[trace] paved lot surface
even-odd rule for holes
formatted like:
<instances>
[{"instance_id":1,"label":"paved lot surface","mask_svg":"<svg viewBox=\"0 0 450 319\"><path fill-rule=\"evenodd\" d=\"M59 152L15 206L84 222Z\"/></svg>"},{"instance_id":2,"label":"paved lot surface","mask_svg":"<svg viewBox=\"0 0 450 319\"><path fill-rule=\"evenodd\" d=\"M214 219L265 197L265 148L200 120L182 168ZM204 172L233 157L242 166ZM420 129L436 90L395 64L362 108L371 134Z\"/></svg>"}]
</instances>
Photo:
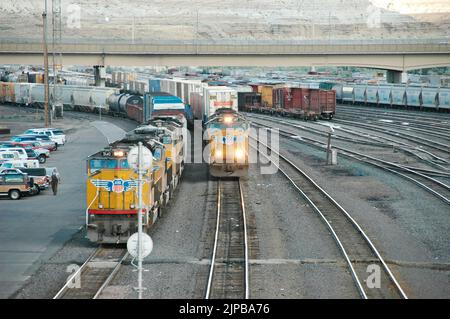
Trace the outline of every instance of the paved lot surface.
<instances>
[{"instance_id":1,"label":"paved lot surface","mask_svg":"<svg viewBox=\"0 0 450 319\"><path fill-rule=\"evenodd\" d=\"M114 124L96 121L91 124L89 120L80 119L75 115L67 114L65 119L57 125L69 128L68 141L65 146L54 152L44 166L57 167L62 177L57 196L53 196L51 190L44 191L39 196L25 197L18 201L12 201L6 198L0 198L0 298L8 298L45 262L57 252L79 229L84 224L85 192L85 158L107 144L107 138L116 137L125 131ZM19 133L25 129L40 125L27 115L23 115L30 120L17 123L14 118L7 118L6 114L11 110L0 107L0 114L4 115L5 119L0 119L0 124L13 128L12 134Z\"/></svg>"}]
</instances>

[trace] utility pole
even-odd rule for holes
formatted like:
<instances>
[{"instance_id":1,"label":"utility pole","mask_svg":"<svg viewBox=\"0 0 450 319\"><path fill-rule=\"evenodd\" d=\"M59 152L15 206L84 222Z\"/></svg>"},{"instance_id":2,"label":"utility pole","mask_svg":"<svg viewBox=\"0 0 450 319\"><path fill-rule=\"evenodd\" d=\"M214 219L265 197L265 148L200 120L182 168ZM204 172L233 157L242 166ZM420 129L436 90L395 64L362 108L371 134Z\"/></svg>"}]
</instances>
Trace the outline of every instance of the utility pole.
<instances>
[{"instance_id":1,"label":"utility pole","mask_svg":"<svg viewBox=\"0 0 450 319\"><path fill-rule=\"evenodd\" d=\"M62 71L62 17L61 0L52 0L52 44L53 66L53 98L51 102L51 118L62 117L63 115L63 106L62 97L61 76L60 71Z\"/></svg>"},{"instance_id":2,"label":"utility pole","mask_svg":"<svg viewBox=\"0 0 450 319\"><path fill-rule=\"evenodd\" d=\"M49 112L48 108L49 100L49 89L48 84L49 86L48 77L48 59L47 36L47 0L45 0L45 7L44 11L42 15L43 19L43 40L44 62L44 107L45 123L45 127L49 127Z\"/></svg>"}]
</instances>

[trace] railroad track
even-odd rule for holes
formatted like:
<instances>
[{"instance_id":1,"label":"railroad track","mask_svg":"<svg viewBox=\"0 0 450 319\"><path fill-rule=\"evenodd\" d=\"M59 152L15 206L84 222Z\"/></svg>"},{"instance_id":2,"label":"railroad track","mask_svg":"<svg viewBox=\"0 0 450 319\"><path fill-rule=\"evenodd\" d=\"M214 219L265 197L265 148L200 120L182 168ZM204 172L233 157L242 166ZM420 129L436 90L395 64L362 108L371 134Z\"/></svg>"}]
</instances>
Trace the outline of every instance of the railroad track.
<instances>
[{"instance_id":1,"label":"railroad track","mask_svg":"<svg viewBox=\"0 0 450 319\"><path fill-rule=\"evenodd\" d=\"M333 128L348 134L357 136L359 139L344 139L339 135L335 133L333 135L333 139L345 142L357 143L363 145L368 145L370 146L395 148L407 154L415 157L425 163L441 170L444 174L450 170L444 165L450 165L449 161L426 150L406 143L402 141L398 141L390 138L366 133L353 129L349 129L338 126ZM261 120L289 126L307 132L327 138L328 133L292 122L284 120L279 120L277 121L271 118L251 115L251 118L255 118ZM361 142L361 138L364 138L373 142ZM325 127L323 124L321 127Z\"/></svg>"},{"instance_id":2,"label":"railroad track","mask_svg":"<svg viewBox=\"0 0 450 319\"><path fill-rule=\"evenodd\" d=\"M333 148L343 151L341 154L347 157L379 168L399 176L412 182L422 188L447 204L450 205L450 187L447 185L419 171L413 170L401 165L380 159L345 148L334 145ZM326 144L317 140L295 134L277 127L281 136L300 142L317 147L323 150L326 148ZM259 127L263 127L269 129L273 129L265 124L252 121L252 125Z\"/></svg>"},{"instance_id":3,"label":"railroad track","mask_svg":"<svg viewBox=\"0 0 450 319\"><path fill-rule=\"evenodd\" d=\"M259 141L258 142L266 147L272 154L276 154L281 161L273 163L286 178L291 182L294 187L320 217L324 222L330 231L347 264L360 296L365 299L378 299L382 298L397 299L407 299L407 296L390 269L372 242L361 227L343 207L338 203L310 177L290 160L266 144ZM377 266L380 271L380 284L379 288L375 287L370 288L365 282L368 278L368 270ZM270 160L268 156L261 152L261 154Z\"/></svg>"},{"instance_id":4,"label":"railroad track","mask_svg":"<svg viewBox=\"0 0 450 319\"><path fill-rule=\"evenodd\" d=\"M433 113L428 113L420 111L415 112L407 111L399 112L395 112L391 109L366 107L351 106L340 104L337 105L338 113L343 113L353 115L376 117L389 117L389 119L393 119L401 121L409 121L414 123L423 124L425 120L430 124L434 126L441 126L445 129L450 129L450 117L448 113L441 113L438 115L434 116Z\"/></svg>"},{"instance_id":5,"label":"railroad track","mask_svg":"<svg viewBox=\"0 0 450 319\"><path fill-rule=\"evenodd\" d=\"M218 179L217 204L217 217L212 258L205 295L205 299L249 299L249 294L248 250L247 227L245 205L241 183L239 179Z\"/></svg>"},{"instance_id":6,"label":"railroad track","mask_svg":"<svg viewBox=\"0 0 450 319\"><path fill-rule=\"evenodd\" d=\"M123 261L127 258L128 254L125 248L114 246L99 246L79 269L70 277L75 279L73 280L68 280L58 292L53 299L94 299L98 298L104 289L111 281L119 269Z\"/></svg>"}]
</instances>

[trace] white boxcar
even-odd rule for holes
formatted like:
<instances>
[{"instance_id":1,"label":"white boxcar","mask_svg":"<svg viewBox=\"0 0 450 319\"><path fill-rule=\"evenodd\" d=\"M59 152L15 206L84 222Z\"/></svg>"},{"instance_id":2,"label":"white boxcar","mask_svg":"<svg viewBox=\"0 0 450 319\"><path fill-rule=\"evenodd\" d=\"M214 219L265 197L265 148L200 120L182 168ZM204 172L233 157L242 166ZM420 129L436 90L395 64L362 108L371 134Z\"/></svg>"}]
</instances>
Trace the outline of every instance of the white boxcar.
<instances>
[{"instance_id":1,"label":"white boxcar","mask_svg":"<svg viewBox=\"0 0 450 319\"><path fill-rule=\"evenodd\" d=\"M441 108L450 109L450 89L446 88L442 88L440 89L439 90L439 108Z\"/></svg>"},{"instance_id":2,"label":"white boxcar","mask_svg":"<svg viewBox=\"0 0 450 319\"><path fill-rule=\"evenodd\" d=\"M230 108L238 112L237 94L236 90L229 87L221 86L210 86L204 85L202 91L203 92L192 92L191 97L191 103L195 118L200 119L204 122L219 109L224 108Z\"/></svg>"},{"instance_id":3,"label":"white boxcar","mask_svg":"<svg viewBox=\"0 0 450 319\"><path fill-rule=\"evenodd\" d=\"M368 104L378 104L378 86L374 85L368 85L366 89L366 100Z\"/></svg>"},{"instance_id":4,"label":"white boxcar","mask_svg":"<svg viewBox=\"0 0 450 319\"><path fill-rule=\"evenodd\" d=\"M428 108L435 108L437 107L438 97L438 88L431 88L425 87L423 88L422 89L422 106Z\"/></svg>"},{"instance_id":5,"label":"white boxcar","mask_svg":"<svg viewBox=\"0 0 450 319\"><path fill-rule=\"evenodd\" d=\"M378 87L378 98L379 104L384 105L391 105L392 103L392 86L388 85L383 85Z\"/></svg>"},{"instance_id":6,"label":"white boxcar","mask_svg":"<svg viewBox=\"0 0 450 319\"><path fill-rule=\"evenodd\" d=\"M354 86L353 95L353 103L360 103L365 104L366 102L366 85L356 85Z\"/></svg>"},{"instance_id":7,"label":"white boxcar","mask_svg":"<svg viewBox=\"0 0 450 319\"><path fill-rule=\"evenodd\" d=\"M406 105L410 106L419 107L421 106L421 97L420 99L421 93L421 87L415 87L411 86L406 88Z\"/></svg>"},{"instance_id":8,"label":"white boxcar","mask_svg":"<svg viewBox=\"0 0 450 319\"><path fill-rule=\"evenodd\" d=\"M392 89L392 105L403 106L405 106L406 98L406 88L403 86L393 86Z\"/></svg>"}]
</instances>

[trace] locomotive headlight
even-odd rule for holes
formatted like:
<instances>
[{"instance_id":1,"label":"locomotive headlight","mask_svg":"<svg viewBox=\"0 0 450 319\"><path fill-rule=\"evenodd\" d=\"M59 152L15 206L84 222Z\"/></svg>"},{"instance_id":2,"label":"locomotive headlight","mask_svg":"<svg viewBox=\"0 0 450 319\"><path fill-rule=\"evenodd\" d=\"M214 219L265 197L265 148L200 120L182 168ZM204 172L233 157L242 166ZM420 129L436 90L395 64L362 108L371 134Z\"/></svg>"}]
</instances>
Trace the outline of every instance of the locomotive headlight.
<instances>
[{"instance_id":1,"label":"locomotive headlight","mask_svg":"<svg viewBox=\"0 0 450 319\"><path fill-rule=\"evenodd\" d=\"M130 206L130 209L134 209L135 207L134 203L133 205L132 203Z\"/></svg>"},{"instance_id":2,"label":"locomotive headlight","mask_svg":"<svg viewBox=\"0 0 450 319\"><path fill-rule=\"evenodd\" d=\"M233 119L231 116L225 116L224 119L224 123L228 124L232 123Z\"/></svg>"},{"instance_id":3,"label":"locomotive headlight","mask_svg":"<svg viewBox=\"0 0 450 319\"><path fill-rule=\"evenodd\" d=\"M244 151L240 148L238 148L237 150L236 148L235 155L237 159L243 159L244 155Z\"/></svg>"},{"instance_id":4,"label":"locomotive headlight","mask_svg":"<svg viewBox=\"0 0 450 319\"><path fill-rule=\"evenodd\" d=\"M100 204L99 203L98 208L102 209L104 207L102 206L104 205Z\"/></svg>"},{"instance_id":5,"label":"locomotive headlight","mask_svg":"<svg viewBox=\"0 0 450 319\"><path fill-rule=\"evenodd\" d=\"M123 157L124 155L124 151L120 150L116 150L118 151L114 151L113 154L115 157Z\"/></svg>"}]
</instances>

